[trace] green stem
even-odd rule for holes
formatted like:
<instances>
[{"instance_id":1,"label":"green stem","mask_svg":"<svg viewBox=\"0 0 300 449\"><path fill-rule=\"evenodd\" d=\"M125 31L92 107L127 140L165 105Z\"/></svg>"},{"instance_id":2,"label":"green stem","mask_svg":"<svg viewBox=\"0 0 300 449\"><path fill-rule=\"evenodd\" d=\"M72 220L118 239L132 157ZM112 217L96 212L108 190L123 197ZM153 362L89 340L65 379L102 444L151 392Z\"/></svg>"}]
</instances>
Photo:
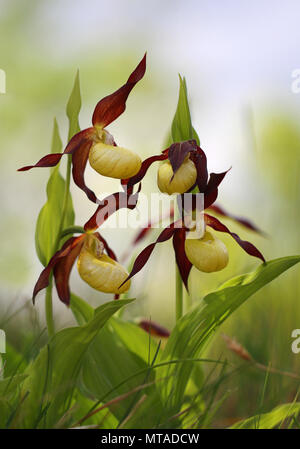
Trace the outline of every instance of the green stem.
<instances>
[{"instance_id":1,"label":"green stem","mask_svg":"<svg viewBox=\"0 0 300 449\"><path fill-rule=\"evenodd\" d=\"M176 274L175 272L176 280L176 321L177 321L182 317L183 313L183 287L181 278L179 270L176 264Z\"/></svg>"},{"instance_id":2,"label":"green stem","mask_svg":"<svg viewBox=\"0 0 300 449\"><path fill-rule=\"evenodd\" d=\"M63 230L68 203L70 185L71 173L71 155L68 156L65 187L63 203L62 212L60 220L60 223L53 249L53 254L55 254L58 250L61 237L61 234ZM45 302L46 316L46 320L48 332L49 337L53 336L55 332L53 316L52 290L52 275L49 280L49 284L46 290Z\"/></svg>"},{"instance_id":3,"label":"green stem","mask_svg":"<svg viewBox=\"0 0 300 449\"><path fill-rule=\"evenodd\" d=\"M176 301L175 305L176 321L177 321L182 317L183 313L183 285L180 273L176 263L175 261L176 266L175 270L175 281ZM175 219L179 219L180 218L179 214L179 210L175 207Z\"/></svg>"},{"instance_id":4,"label":"green stem","mask_svg":"<svg viewBox=\"0 0 300 449\"><path fill-rule=\"evenodd\" d=\"M45 309L48 332L49 337L53 336L55 332L54 327L53 313L52 300L52 276L51 274L49 281L49 285L47 286L45 298Z\"/></svg>"},{"instance_id":5,"label":"green stem","mask_svg":"<svg viewBox=\"0 0 300 449\"><path fill-rule=\"evenodd\" d=\"M74 225L67 228L63 229L60 235L60 239L61 239L69 235L70 234L78 233L82 234L86 232L85 231L83 227Z\"/></svg>"}]
</instances>

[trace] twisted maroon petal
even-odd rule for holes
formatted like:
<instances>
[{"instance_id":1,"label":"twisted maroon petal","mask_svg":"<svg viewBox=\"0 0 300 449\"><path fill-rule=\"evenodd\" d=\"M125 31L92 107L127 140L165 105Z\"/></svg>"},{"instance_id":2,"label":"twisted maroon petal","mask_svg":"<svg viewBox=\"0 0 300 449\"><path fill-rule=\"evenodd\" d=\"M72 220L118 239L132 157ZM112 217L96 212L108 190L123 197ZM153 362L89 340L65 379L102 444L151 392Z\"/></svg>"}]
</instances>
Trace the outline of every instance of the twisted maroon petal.
<instances>
[{"instance_id":1,"label":"twisted maroon petal","mask_svg":"<svg viewBox=\"0 0 300 449\"><path fill-rule=\"evenodd\" d=\"M75 151L72 155L72 171L73 179L75 183L79 188L85 192L87 196L92 202L97 203L97 198L94 192L86 186L84 177L84 173L88 159L90 149L93 143L93 140L87 140L81 144L79 151Z\"/></svg>"},{"instance_id":2,"label":"twisted maroon petal","mask_svg":"<svg viewBox=\"0 0 300 449\"><path fill-rule=\"evenodd\" d=\"M140 170L136 175L132 177L127 180L123 180L123 184L125 184L129 187L133 186L138 183L143 179L147 172L147 171L152 164L153 163L157 161L162 161L168 159L168 152L164 152L159 155L153 156L152 156L143 161Z\"/></svg>"},{"instance_id":3,"label":"twisted maroon petal","mask_svg":"<svg viewBox=\"0 0 300 449\"><path fill-rule=\"evenodd\" d=\"M243 241L237 234L233 233L223 224L216 218L207 214L204 214L205 221L207 225L214 229L214 230L222 232L227 233L232 236L239 245L243 248L245 252L252 256L259 258L264 262L265 262L265 258L264 257L258 249L251 243L247 241Z\"/></svg>"},{"instance_id":4,"label":"twisted maroon petal","mask_svg":"<svg viewBox=\"0 0 300 449\"><path fill-rule=\"evenodd\" d=\"M65 258L79 242L83 237L82 235L78 237L72 237L66 241L60 250L56 252L50 260L48 264L41 273L36 284L34 288L33 295L33 303L35 300L35 298L39 291L45 288L49 285L49 278L52 270L56 265L60 259Z\"/></svg>"},{"instance_id":5,"label":"twisted maroon petal","mask_svg":"<svg viewBox=\"0 0 300 449\"><path fill-rule=\"evenodd\" d=\"M131 190L127 190L126 188L124 192L117 192L113 194L108 196L101 201L97 209L93 215L86 223L84 227L85 230L92 230L96 229L100 226L115 212L123 208L127 208L131 210L135 208L137 204L140 188L135 194L131 194Z\"/></svg>"},{"instance_id":6,"label":"twisted maroon petal","mask_svg":"<svg viewBox=\"0 0 300 449\"><path fill-rule=\"evenodd\" d=\"M26 171L31 169L35 167L51 167L56 166L59 162L63 154L64 153L52 153L43 157L34 165L29 165L18 169L17 171Z\"/></svg>"},{"instance_id":7,"label":"twisted maroon petal","mask_svg":"<svg viewBox=\"0 0 300 449\"><path fill-rule=\"evenodd\" d=\"M58 259L53 269L53 271L57 292L60 300L68 306L70 303L70 298L69 279L71 271L75 261L79 254L82 248L84 241L84 235L79 235L81 236L75 238L73 242L67 255Z\"/></svg>"},{"instance_id":8,"label":"twisted maroon petal","mask_svg":"<svg viewBox=\"0 0 300 449\"><path fill-rule=\"evenodd\" d=\"M125 111L126 105L126 101L131 91L134 87L143 77L145 73L146 69L146 53L143 58L138 65L134 71L132 72L127 81L124 85L112 94L107 96L98 102L95 108L93 115L92 122L94 126L96 125L103 128L107 126L121 115Z\"/></svg>"},{"instance_id":9,"label":"twisted maroon petal","mask_svg":"<svg viewBox=\"0 0 300 449\"><path fill-rule=\"evenodd\" d=\"M65 149L63 153L51 153L45 156L38 161L35 165L31 165L20 168L18 171L26 171L36 167L52 167L58 164L61 158L65 154L73 154L83 146L87 141L92 140L95 132L94 128L88 128L82 131L81 131L72 137Z\"/></svg>"},{"instance_id":10,"label":"twisted maroon petal","mask_svg":"<svg viewBox=\"0 0 300 449\"><path fill-rule=\"evenodd\" d=\"M209 209L214 212L224 217L230 218L231 219L237 222L245 227L262 235L266 234L261 230L253 223L249 220L245 218L237 216L234 215L228 212L222 207L218 205L214 204L214 205L209 206Z\"/></svg>"},{"instance_id":11,"label":"twisted maroon petal","mask_svg":"<svg viewBox=\"0 0 300 449\"><path fill-rule=\"evenodd\" d=\"M192 266L192 264L187 257L185 251L185 245L186 233L185 229L177 229L173 236L173 245L176 257L176 262L183 282L188 292L188 279Z\"/></svg>"},{"instance_id":12,"label":"twisted maroon petal","mask_svg":"<svg viewBox=\"0 0 300 449\"><path fill-rule=\"evenodd\" d=\"M179 222L174 222L176 223L172 223L170 227L166 228L161 232L159 236L155 242L147 246L137 257L134 263L131 271L129 275L125 281L121 284L119 288L126 282L141 270L147 262L151 255L157 243L160 243L169 240L174 234L176 230L177 224Z\"/></svg>"}]
</instances>

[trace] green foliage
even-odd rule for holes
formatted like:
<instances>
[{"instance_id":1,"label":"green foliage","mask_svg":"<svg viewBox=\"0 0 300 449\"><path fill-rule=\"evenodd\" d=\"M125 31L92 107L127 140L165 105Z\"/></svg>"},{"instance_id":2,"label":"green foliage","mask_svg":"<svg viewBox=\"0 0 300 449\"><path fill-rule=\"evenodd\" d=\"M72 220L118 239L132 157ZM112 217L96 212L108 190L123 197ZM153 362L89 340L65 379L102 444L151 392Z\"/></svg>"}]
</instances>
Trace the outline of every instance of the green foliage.
<instances>
[{"instance_id":1,"label":"green foliage","mask_svg":"<svg viewBox=\"0 0 300 449\"><path fill-rule=\"evenodd\" d=\"M188 99L186 80L179 75L179 79L180 83L178 104L172 124L171 129L172 142L178 142L192 139L196 140L198 145L200 145L200 141L198 136L192 124L191 116Z\"/></svg>"},{"instance_id":2,"label":"green foliage","mask_svg":"<svg viewBox=\"0 0 300 449\"><path fill-rule=\"evenodd\" d=\"M78 118L81 107L81 97L80 88L79 75L79 71L77 71L73 88L69 100L67 104L66 112L69 119L69 130L68 139L70 140L74 134L78 133L80 130Z\"/></svg>"},{"instance_id":3,"label":"green foliage","mask_svg":"<svg viewBox=\"0 0 300 449\"><path fill-rule=\"evenodd\" d=\"M254 416L244 420L238 422L231 427L231 429L272 429L282 425L288 418L297 417L300 411L300 403L286 403L288 404L283 404L275 408L270 412Z\"/></svg>"},{"instance_id":4,"label":"green foliage","mask_svg":"<svg viewBox=\"0 0 300 449\"><path fill-rule=\"evenodd\" d=\"M61 218L64 202L65 187L66 183L59 171L59 164L52 171L47 186L47 200L40 212L36 223L35 238L36 251L40 261L45 266L46 266L53 254L58 233L61 228ZM62 148L62 144L56 120L54 120L54 123L51 152L56 153L61 152ZM72 199L70 193L68 193L68 205L65 216L64 223L64 227L74 225L74 213Z\"/></svg>"},{"instance_id":5,"label":"green foliage","mask_svg":"<svg viewBox=\"0 0 300 449\"><path fill-rule=\"evenodd\" d=\"M173 331L169 339L163 354L162 360L168 360L180 358L192 358L201 355L208 339L227 318L253 294L267 284L300 261L300 256L291 256L270 261L259 266L254 272L236 277L228 281L218 290L207 295L202 302L180 319ZM163 377L167 377L171 376L170 380L162 384L161 393L164 401L172 411L179 409L183 399L187 383L190 377L191 363L185 363L181 365L170 365L160 371L159 375Z\"/></svg>"},{"instance_id":6,"label":"green foliage","mask_svg":"<svg viewBox=\"0 0 300 449\"><path fill-rule=\"evenodd\" d=\"M23 412L18 417L18 424L22 427L30 428L43 427L54 427L60 418L69 409L84 357L93 341L97 336L100 330L114 313L122 307L132 302L132 300L120 300L106 303L95 310L94 317L86 324L82 326L64 329L56 334L50 341L48 345L43 348L34 362L29 365L25 373L28 376L24 382L22 390L24 394L28 394L22 405Z\"/></svg>"}]
</instances>

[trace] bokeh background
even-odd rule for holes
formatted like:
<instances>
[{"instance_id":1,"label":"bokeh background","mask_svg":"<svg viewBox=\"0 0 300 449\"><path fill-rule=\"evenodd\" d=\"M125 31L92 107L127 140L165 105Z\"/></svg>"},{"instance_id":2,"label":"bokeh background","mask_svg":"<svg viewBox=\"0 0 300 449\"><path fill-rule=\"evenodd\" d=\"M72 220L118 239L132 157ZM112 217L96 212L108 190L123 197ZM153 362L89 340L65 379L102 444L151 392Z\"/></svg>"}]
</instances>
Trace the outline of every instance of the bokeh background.
<instances>
[{"instance_id":1,"label":"bokeh background","mask_svg":"<svg viewBox=\"0 0 300 449\"><path fill-rule=\"evenodd\" d=\"M81 128L89 126L93 108L97 101L120 86L147 49L148 55L147 75L129 97L126 113L108 128L119 144L137 151L144 158L162 149L176 108L178 93L178 73L186 77L194 126L198 133L212 172L232 168L220 190L219 203L233 213L250 217L268 234L267 238L260 237L230 222L231 228L258 245L268 259L299 253L300 95L292 91L293 70L300 68L299 44L300 40L300 5L296 0L283 2L272 0L241 2L234 0L195 1L153 0L149 2L133 0L88 1L70 0L1 0L0 5L0 68L7 73L6 94L0 94L0 155L1 199L0 304L2 328L6 326L8 337L18 343L20 328L30 330L38 318L43 328L43 295L33 312L29 299L41 266L35 254L34 241L35 220L44 202L48 168L17 174L16 168L36 161L50 150L53 119L57 118L64 143L67 135L65 108L73 83L76 70L80 70L82 101ZM299 372L300 356L291 352L291 331L300 327L299 269L295 268L250 299L222 328L222 332L237 338L259 362L283 370ZM174 322L174 258L171 245L165 244L157 247L149 265L135 278L130 295L138 297L128 316L149 316L171 328ZM266 374L249 366L244 368L223 386L232 391L216 418L216 425L251 414L259 404ZM229 266L219 274L205 275L192 271L191 294L195 302L229 278L255 268L257 261L246 256L237 245L225 236L231 254ZM263 397L266 409L293 398L298 389L298 382L287 376L271 374ZM103 233L118 254L126 253L135 231L106 229ZM95 209L76 186L71 186L76 212L76 224L82 225ZM87 169L86 182L99 194L119 189L117 181L101 178L91 169ZM73 291L95 305L107 299L85 285L74 270L72 277ZM241 363L229 353L218 334L209 349L211 356L229 358L234 363ZM71 313L56 300L55 309L58 327L72 323ZM144 183L144 192L157 191L155 179L157 167L153 166ZM146 242L155 239L156 230Z\"/></svg>"}]
</instances>

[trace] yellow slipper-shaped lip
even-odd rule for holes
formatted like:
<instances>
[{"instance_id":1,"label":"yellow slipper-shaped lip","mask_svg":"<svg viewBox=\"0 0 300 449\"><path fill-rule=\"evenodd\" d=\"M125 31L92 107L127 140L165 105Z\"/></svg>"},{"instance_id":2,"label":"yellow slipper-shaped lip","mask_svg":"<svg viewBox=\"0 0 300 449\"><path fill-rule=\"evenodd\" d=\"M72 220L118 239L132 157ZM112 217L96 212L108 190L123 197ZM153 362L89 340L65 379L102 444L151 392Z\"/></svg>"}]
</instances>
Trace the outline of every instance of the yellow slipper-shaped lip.
<instances>
[{"instance_id":1,"label":"yellow slipper-shaped lip","mask_svg":"<svg viewBox=\"0 0 300 449\"><path fill-rule=\"evenodd\" d=\"M135 153L130 150L120 147L100 142L97 142L91 148L89 154L89 161L91 166L100 174L104 176L120 179L127 179L137 174L141 167L142 162L140 157Z\"/></svg>"},{"instance_id":2,"label":"yellow slipper-shaped lip","mask_svg":"<svg viewBox=\"0 0 300 449\"><path fill-rule=\"evenodd\" d=\"M197 171L194 163L188 158L182 163L182 164L179 168L174 175L173 169L169 161L165 162L159 167L157 177L157 181L159 189L162 193L166 193L170 195L175 194L181 194L186 192L195 184L197 177Z\"/></svg>"},{"instance_id":3,"label":"yellow slipper-shaped lip","mask_svg":"<svg viewBox=\"0 0 300 449\"><path fill-rule=\"evenodd\" d=\"M202 239L185 239L185 252L187 257L194 266L199 270L207 273L219 271L226 267L228 263L229 258L227 249L224 243L220 240L213 236L210 232L206 231Z\"/></svg>"}]
</instances>

